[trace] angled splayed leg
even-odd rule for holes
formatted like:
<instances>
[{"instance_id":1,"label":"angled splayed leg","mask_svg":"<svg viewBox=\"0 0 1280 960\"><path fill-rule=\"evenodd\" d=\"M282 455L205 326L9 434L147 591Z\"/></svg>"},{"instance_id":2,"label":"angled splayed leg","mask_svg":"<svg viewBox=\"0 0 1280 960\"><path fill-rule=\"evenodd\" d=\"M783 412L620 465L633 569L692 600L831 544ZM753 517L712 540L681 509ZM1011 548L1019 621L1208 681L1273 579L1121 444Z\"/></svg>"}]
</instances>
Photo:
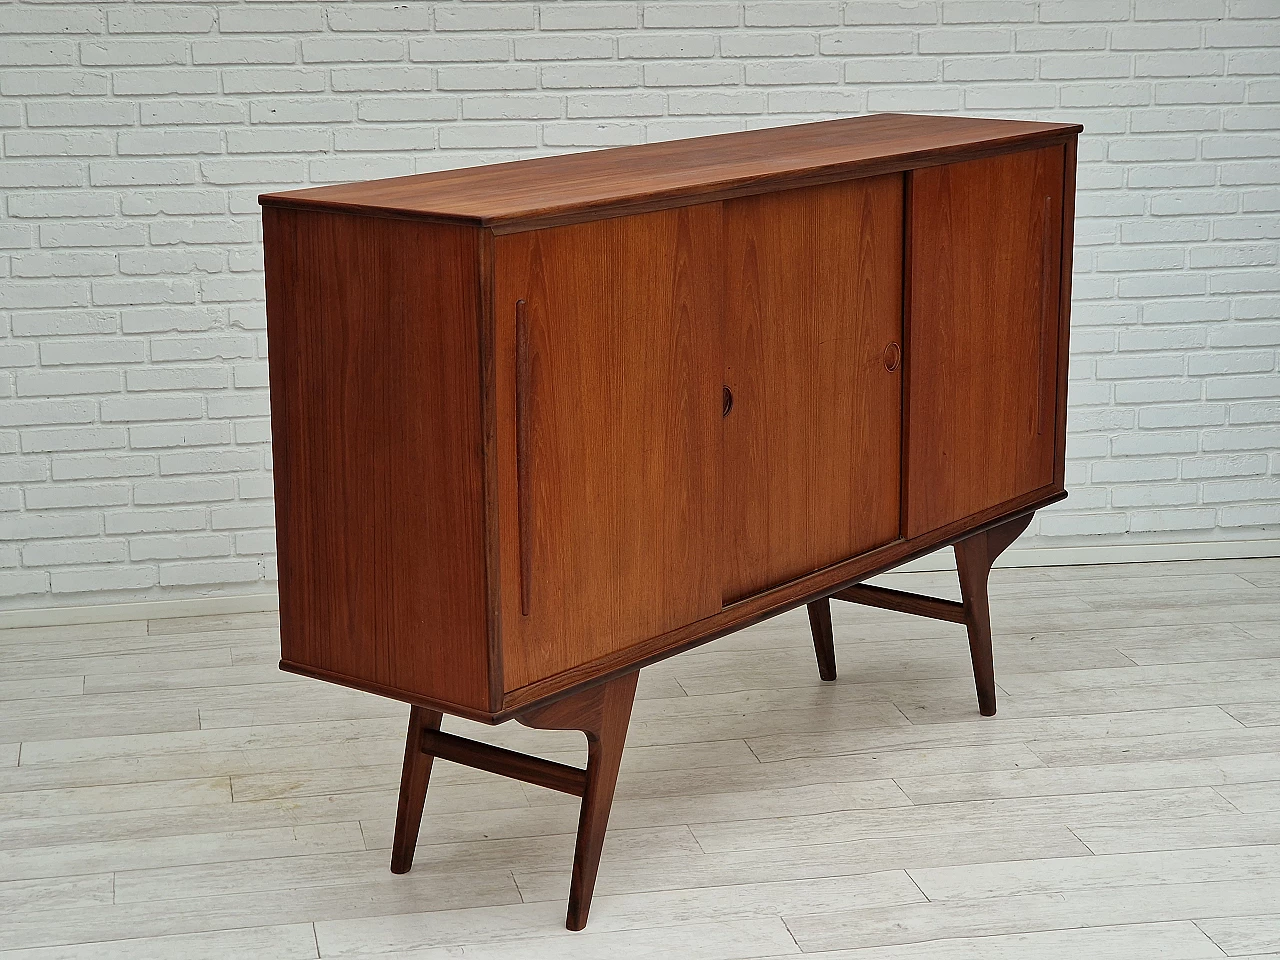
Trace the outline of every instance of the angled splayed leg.
<instances>
[{"instance_id":1,"label":"angled splayed leg","mask_svg":"<svg viewBox=\"0 0 1280 960\"><path fill-rule=\"evenodd\" d=\"M423 730L439 730L442 718L442 713L414 705L411 707L391 860L391 873L402 874L411 870L433 760L433 756L422 751Z\"/></svg>"},{"instance_id":2,"label":"angled splayed leg","mask_svg":"<svg viewBox=\"0 0 1280 960\"><path fill-rule=\"evenodd\" d=\"M996 714L996 695L988 591L989 574L995 560L1028 526L1034 514L1029 513L957 542L954 547L963 603L964 622L968 633L980 713L985 717Z\"/></svg>"},{"instance_id":3,"label":"angled splayed leg","mask_svg":"<svg viewBox=\"0 0 1280 960\"><path fill-rule=\"evenodd\" d=\"M807 603L807 607L820 677L824 681L834 681L836 677L836 663L829 597Z\"/></svg>"},{"instance_id":4,"label":"angled splayed leg","mask_svg":"<svg viewBox=\"0 0 1280 960\"><path fill-rule=\"evenodd\" d=\"M534 728L582 730L588 741L588 762L585 770L440 731L441 713L417 706L411 709L391 865L392 873L406 873L411 867L433 759L447 760L581 797L582 801L566 926L577 931L585 926L593 892L639 672L635 671L541 707L533 707L515 719Z\"/></svg>"},{"instance_id":5,"label":"angled splayed leg","mask_svg":"<svg viewBox=\"0 0 1280 960\"><path fill-rule=\"evenodd\" d=\"M519 723L542 729L574 729L584 731L588 741L588 759L575 852L566 926L572 930L582 930L587 921L638 677L637 671L518 716Z\"/></svg>"}]
</instances>

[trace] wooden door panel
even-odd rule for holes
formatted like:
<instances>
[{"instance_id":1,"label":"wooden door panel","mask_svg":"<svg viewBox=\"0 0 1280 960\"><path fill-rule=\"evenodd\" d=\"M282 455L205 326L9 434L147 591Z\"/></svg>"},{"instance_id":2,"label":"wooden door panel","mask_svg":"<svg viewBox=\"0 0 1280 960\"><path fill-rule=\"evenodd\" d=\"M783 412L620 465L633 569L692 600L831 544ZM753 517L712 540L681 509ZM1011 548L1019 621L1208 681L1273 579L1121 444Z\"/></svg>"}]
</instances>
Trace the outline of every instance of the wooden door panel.
<instances>
[{"instance_id":1,"label":"wooden door panel","mask_svg":"<svg viewBox=\"0 0 1280 960\"><path fill-rule=\"evenodd\" d=\"M906 527L908 536L921 534L1052 484L1057 390L1059 301L1064 151L1058 146L914 171L910 176L910 272L908 314L908 446Z\"/></svg>"},{"instance_id":2,"label":"wooden door panel","mask_svg":"<svg viewBox=\"0 0 1280 960\"><path fill-rule=\"evenodd\" d=\"M885 367L885 348L902 338L903 176L897 174L725 201L724 381L733 392L733 408L724 420L723 599L729 603L895 539L900 529L901 377Z\"/></svg>"},{"instance_id":3,"label":"wooden door panel","mask_svg":"<svg viewBox=\"0 0 1280 960\"><path fill-rule=\"evenodd\" d=\"M717 561L720 482L720 205L714 203L496 237L495 311L500 318L522 313L521 323L498 324L499 353L510 353L518 340L521 354L499 363L498 382L521 381L508 395L515 427L503 439L519 474L514 505L519 536L503 552L522 561L503 565L504 582L522 590L503 588L506 686L509 691L715 613L721 606Z\"/></svg>"}]
</instances>

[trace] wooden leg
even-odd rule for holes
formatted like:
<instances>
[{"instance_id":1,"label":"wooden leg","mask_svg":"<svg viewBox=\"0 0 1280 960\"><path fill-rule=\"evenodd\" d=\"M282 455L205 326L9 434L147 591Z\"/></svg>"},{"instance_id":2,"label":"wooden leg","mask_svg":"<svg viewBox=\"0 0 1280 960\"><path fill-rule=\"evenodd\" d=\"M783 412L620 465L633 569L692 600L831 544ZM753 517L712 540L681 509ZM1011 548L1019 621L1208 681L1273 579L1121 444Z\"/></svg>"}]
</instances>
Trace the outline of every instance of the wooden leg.
<instances>
[{"instance_id":1,"label":"wooden leg","mask_svg":"<svg viewBox=\"0 0 1280 960\"><path fill-rule=\"evenodd\" d=\"M996 695L988 591L989 574L994 561L1028 526L1033 514L1027 514L956 543L954 547L963 603L964 620L969 639L980 714L992 717L996 712Z\"/></svg>"},{"instance_id":2,"label":"wooden leg","mask_svg":"<svg viewBox=\"0 0 1280 960\"><path fill-rule=\"evenodd\" d=\"M569 930L582 930L586 924L597 874L638 676L636 671L586 691L529 712L517 718L524 725L542 729L577 729L585 732L588 742L588 759L575 852L566 924Z\"/></svg>"},{"instance_id":3,"label":"wooden leg","mask_svg":"<svg viewBox=\"0 0 1280 960\"><path fill-rule=\"evenodd\" d=\"M422 734L424 730L439 730L442 718L442 713L413 705L410 712L391 861L391 872L402 875L411 869L433 760L433 756L422 751Z\"/></svg>"},{"instance_id":4,"label":"wooden leg","mask_svg":"<svg viewBox=\"0 0 1280 960\"><path fill-rule=\"evenodd\" d=\"M808 603L807 606L820 677L824 681L834 681L837 675L829 597Z\"/></svg>"}]
</instances>

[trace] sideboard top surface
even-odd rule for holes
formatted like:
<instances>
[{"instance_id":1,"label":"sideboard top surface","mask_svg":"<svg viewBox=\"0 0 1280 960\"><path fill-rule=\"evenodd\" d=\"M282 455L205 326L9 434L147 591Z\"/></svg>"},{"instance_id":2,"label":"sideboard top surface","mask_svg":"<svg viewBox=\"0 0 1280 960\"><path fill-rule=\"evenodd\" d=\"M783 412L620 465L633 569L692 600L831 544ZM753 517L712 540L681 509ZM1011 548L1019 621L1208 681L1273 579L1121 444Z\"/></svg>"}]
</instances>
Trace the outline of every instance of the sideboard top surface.
<instances>
[{"instance_id":1,"label":"sideboard top surface","mask_svg":"<svg viewBox=\"0 0 1280 960\"><path fill-rule=\"evenodd\" d=\"M1072 137L1083 129L1074 124L895 114L881 114L517 161L371 181L261 195L262 205L302 207L375 215L427 218L509 230L680 205L686 203L880 173L983 156L997 151Z\"/></svg>"}]
</instances>

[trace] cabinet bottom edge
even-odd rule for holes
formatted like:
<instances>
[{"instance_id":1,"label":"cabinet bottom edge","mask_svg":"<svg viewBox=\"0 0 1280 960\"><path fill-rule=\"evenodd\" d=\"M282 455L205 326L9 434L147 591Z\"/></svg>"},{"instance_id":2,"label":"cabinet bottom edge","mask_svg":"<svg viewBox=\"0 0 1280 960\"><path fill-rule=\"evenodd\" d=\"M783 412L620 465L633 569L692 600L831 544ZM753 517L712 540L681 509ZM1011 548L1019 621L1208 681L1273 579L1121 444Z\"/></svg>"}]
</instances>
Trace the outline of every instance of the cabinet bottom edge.
<instances>
[{"instance_id":1,"label":"cabinet bottom edge","mask_svg":"<svg viewBox=\"0 0 1280 960\"><path fill-rule=\"evenodd\" d=\"M912 539L900 538L861 554L724 606L720 612L702 620L517 689L507 691L499 716L510 716L535 704L542 704L601 683L744 628L894 568L1025 513L1036 511L1067 497L1066 490L1053 484Z\"/></svg>"}]
</instances>

